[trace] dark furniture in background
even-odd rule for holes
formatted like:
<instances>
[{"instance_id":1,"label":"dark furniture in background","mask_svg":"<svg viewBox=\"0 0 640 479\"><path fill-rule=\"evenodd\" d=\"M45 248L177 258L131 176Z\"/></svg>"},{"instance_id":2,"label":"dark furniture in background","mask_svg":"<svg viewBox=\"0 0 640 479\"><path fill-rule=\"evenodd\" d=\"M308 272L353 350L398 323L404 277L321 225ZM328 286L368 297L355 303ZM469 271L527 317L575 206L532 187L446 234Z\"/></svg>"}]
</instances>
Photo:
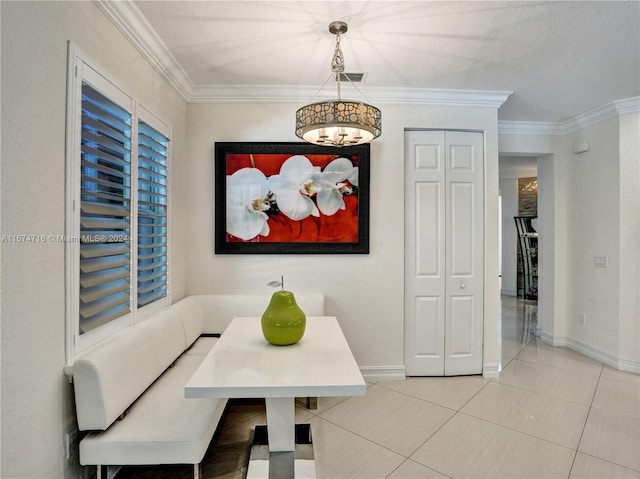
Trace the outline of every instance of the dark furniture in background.
<instances>
[{"instance_id":1,"label":"dark furniture in background","mask_svg":"<svg viewBox=\"0 0 640 479\"><path fill-rule=\"evenodd\" d=\"M537 216L514 216L518 237L518 253L522 270L523 298L528 299L537 300L538 294L538 245L537 220Z\"/></svg>"}]
</instances>

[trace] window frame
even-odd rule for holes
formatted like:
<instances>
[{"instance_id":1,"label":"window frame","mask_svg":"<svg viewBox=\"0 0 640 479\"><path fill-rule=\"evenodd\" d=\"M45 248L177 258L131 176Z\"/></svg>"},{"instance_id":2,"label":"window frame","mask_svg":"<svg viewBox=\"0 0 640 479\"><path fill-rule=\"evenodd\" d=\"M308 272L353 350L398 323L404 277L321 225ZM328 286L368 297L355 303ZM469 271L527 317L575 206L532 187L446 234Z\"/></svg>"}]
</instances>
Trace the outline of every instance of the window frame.
<instances>
[{"instance_id":1,"label":"window frame","mask_svg":"<svg viewBox=\"0 0 640 479\"><path fill-rule=\"evenodd\" d=\"M171 189L172 127L129 93L102 67L92 60L73 43L69 41L68 48L66 145L66 213L64 241L65 245L66 327L66 364L71 364L82 351L146 318L153 313L169 306L171 302L171 237L170 226L171 206L170 193ZM82 87L83 81L131 114L130 188L129 279L129 313L83 334L79 332L80 322L79 310L80 296L80 223L81 173ZM137 291L138 273L138 126L141 121L167 138L166 215L166 295L139 308Z\"/></svg>"}]
</instances>

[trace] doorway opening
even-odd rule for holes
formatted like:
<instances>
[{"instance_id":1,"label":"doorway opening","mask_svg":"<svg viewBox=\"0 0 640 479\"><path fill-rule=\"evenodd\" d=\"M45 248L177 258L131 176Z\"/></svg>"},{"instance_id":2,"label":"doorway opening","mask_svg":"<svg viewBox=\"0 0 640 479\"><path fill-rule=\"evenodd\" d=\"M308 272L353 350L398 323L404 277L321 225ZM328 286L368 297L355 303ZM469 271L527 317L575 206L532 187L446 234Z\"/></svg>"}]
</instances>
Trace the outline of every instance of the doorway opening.
<instances>
[{"instance_id":1,"label":"doorway opening","mask_svg":"<svg viewBox=\"0 0 640 479\"><path fill-rule=\"evenodd\" d=\"M529 277L529 287L525 289L525 274L537 275L537 249L533 241L529 241L528 252L520 243L520 235L529 234L532 239L537 232L538 217L537 196L537 157L499 156L499 181L501 204L501 232L500 236L501 246L501 296L529 297L526 299L537 299L537 284ZM523 267L522 253L527 254L535 263L533 270ZM525 218L517 222L516 218ZM521 226L519 231L519 222Z\"/></svg>"},{"instance_id":2,"label":"doorway opening","mask_svg":"<svg viewBox=\"0 0 640 479\"><path fill-rule=\"evenodd\" d=\"M538 267L539 263L538 198L538 157L521 155L510 156L499 155L500 220L500 277L501 311L509 310L506 306L515 305L519 308L524 308L533 314L521 314L520 318L533 324L515 325L514 332L522 331L529 335L535 334L537 327L537 319L539 282ZM501 316L499 328L500 347L503 367L516 346L526 343L530 338L505 336L503 329L513 327L505 325Z\"/></svg>"}]
</instances>

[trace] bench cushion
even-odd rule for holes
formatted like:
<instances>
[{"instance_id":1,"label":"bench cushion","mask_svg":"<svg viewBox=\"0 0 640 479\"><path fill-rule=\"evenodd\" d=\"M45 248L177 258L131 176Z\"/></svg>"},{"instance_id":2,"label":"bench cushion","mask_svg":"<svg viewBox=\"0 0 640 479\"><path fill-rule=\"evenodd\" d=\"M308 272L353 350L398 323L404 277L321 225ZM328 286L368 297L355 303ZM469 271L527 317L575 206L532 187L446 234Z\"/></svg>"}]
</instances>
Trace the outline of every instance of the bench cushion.
<instances>
[{"instance_id":1,"label":"bench cushion","mask_svg":"<svg viewBox=\"0 0 640 479\"><path fill-rule=\"evenodd\" d=\"M80 456L82 465L106 464L113 465L172 464L198 464L202 460L226 405L227 399L184 399L184 389L171 384L160 384L154 386L133 405L124 420L115 422L107 431L91 432L80 442Z\"/></svg>"},{"instance_id":2,"label":"bench cushion","mask_svg":"<svg viewBox=\"0 0 640 479\"><path fill-rule=\"evenodd\" d=\"M171 307L155 314L132 327L93 347L73 363L74 387L79 430L104 430L129 407L184 350L186 346L183 323Z\"/></svg>"},{"instance_id":3,"label":"bench cushion","mask_svg":"<svg viewBox=\"0 0 640 479\"><path fill-rule=\"evenodd\" d=\"M131 407L123 420L114 422L106 431L90 432L80 443L80 458L83 465L103 464L110 465L173 464L177 463L196 464L202 460L226 405L227 399L197 399L184 397L184 386L200 363L202 358L195 355L190 356L184 355L159 378Z\"/></svg>"}]
</instances>

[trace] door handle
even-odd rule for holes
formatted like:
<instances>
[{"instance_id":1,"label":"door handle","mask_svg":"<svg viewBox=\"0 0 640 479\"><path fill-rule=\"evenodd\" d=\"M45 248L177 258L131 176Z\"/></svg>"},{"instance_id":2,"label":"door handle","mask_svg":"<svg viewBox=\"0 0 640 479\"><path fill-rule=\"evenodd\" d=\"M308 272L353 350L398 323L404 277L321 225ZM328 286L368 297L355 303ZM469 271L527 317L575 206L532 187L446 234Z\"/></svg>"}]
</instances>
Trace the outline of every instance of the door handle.
<instances>
[{"instance_id":1,"label":"door handle","mask_svg":"<svg viewBox=\"0 0 640 479\"><path fill-rule=\"evenodd\" d=\"M460 289L465 289L466 287L467 286L463 283L460 283Z\"/></svg>"}]
</instances>

